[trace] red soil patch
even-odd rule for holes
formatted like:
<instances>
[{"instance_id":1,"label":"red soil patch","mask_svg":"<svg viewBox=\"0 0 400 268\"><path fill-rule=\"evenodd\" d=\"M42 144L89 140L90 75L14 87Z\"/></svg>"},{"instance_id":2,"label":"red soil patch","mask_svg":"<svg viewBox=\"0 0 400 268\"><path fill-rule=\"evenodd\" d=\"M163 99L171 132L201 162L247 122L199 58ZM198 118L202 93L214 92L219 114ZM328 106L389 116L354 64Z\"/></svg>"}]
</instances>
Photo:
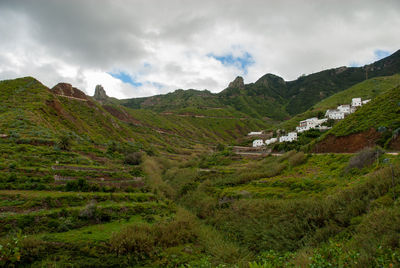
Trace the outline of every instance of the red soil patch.
<instances>
[{"instance_id":1,"label":"red soil patch","mask_svg":"<svg viewBox=\"0 0 400 268\"><path fill-rule=\"evenodd\" d=\"M329 135L327 138L315 145L311 152L315 153L354 153L361 150L366 147L372 147L376 145L376 141L380 138L380 134L374 129L370 129L369 131L343 136L337 137L333 135Z\"/></svg>"},{"instance_id":2,"label":"red soil patch","mask_svg":"<svg viewBox=\"0 0 400 268\"><path fill-rule=\"evenodd\" d=\"M47 100L46 103L49 106L54 109L57 115L61 116L71 122L76 123L76 119L64 110L61 104L58 100L54 99L52 100Z\"/></svg>"},{"instance_id":3,"label":"red soil patch","mask_svg":"<svg viewBox=\"0 0 400 268\"><path fill-rule=\"evenodd\" d=\"M396 150L400 150L400 135L396 137L390 142L389 147L390 148Z\"/></svg>"}]
</instances>

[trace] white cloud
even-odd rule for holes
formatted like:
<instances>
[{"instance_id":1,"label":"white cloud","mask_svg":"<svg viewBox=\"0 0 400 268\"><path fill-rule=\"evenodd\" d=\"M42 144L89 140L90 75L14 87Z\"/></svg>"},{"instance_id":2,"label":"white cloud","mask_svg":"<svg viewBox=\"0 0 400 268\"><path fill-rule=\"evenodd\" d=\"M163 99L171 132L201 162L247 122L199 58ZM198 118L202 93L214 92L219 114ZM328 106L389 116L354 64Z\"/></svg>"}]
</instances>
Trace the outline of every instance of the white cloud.
<instances>
[{"instance_id":1,"label":"white cloud","mask_svg":"<svg viewBox=\"0 0 400 268\"><path fill-rule=\"evenodd\" d=\"M93 95L95 84L102 84L109 95L119 98L145 96L169 92L179 88L208 89L217 93L238 75L243 75L246 83L253 82L266 73L274 73L289 81L301 75L352 63L365 64L376 59L375 50L393 51L399 49L400 37L397 33L400 26L400 2L395 0L379 1L352 0L344 2L338 1L308 1L288 0L280 1L242 0L196 1L174 0L168 1L148 0L144 1L104 0L69 1L55 0L20 1L2 0L0 6L0 79L7 79L29 75L37 78L50 87L61 81L70 83ZM249 52L255 62L249 66L246 75L237 65L225 65L208 55L228 55L239 56ZM122 82L108 74L116 70L130 74L142 86L136 87Z\"/></svg>"}]
</instances>

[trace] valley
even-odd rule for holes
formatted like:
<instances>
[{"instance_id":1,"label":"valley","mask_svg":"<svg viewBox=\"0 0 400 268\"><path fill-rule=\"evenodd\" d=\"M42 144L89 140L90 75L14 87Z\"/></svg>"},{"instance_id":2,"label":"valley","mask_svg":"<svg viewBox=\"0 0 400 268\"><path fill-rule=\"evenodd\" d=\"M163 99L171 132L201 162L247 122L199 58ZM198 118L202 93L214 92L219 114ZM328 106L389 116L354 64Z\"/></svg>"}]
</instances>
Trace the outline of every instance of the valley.
<instances>
[{"instance_id":1,"label":"valley","mask_svg":"<svg viewBox=\"0 0 400 268\"><path fill-rule=\"evenodd\" d=\"M106 89L98 85L93 97L67 83L59 83L51 89L32 77L0 81L0 263L4 267L30 266L49 267L339 267L395 267L400 265L399 225L400 167L399 149L400 106L399 52L367 66L330 69L289 82L269 73L254 83L245 85L239 77L220 93L192 90L178 90L172 93L145 98L119 100L107 96ZM258 134L263 139L282 136L294 130L300 121L310 117L317 117L340 104L345 104L358 97L372 100L342 119L331 122L331 128L307 130L299 133L295 141L278 142L259 148L250 147Z\"/></svg>"}]
</instances>

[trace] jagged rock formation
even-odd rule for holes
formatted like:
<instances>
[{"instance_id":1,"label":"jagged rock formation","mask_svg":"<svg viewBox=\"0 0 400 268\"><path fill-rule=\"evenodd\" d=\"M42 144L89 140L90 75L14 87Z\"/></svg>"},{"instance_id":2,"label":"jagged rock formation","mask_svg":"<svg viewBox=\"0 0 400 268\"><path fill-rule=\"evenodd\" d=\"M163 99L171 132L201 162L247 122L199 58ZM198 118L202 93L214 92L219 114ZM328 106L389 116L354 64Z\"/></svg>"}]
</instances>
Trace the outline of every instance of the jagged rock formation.
<instances>
[{"instance_id":1,"label":"jagged rock formation","mask_svg":"<svg viewBox=\"0 0 400 268\"><path fill-rule=\"evenodd\" d=\"M71 86L73 85L66 83L59 83L50 90L54 91L52 92L58 95L67 97L80 99L87 100L87 96L85 93L78 89L74 87Z\"/></svg>"},{"instance_id":2,"label":"jagged rock formation","mask_svg":"<svg viewBox=\"0 0 400 268\"><path fill-rule=\"evenodd\" d=\"M237 76L234 81L230 82L228 88L233 88L244 89L244 81L242 77L241 76Z\"/></svg>"},{"instance_id":3,"label":"jagged rock formation","mask_svg":"<svg viewBox=\"0 0 400 268\"><path fill-rule=\"evenodd\" d=\"M95 90L95 92L93 98L99 101L104 101L108 99L109 98L106 93L106 92L102 86L100 85L96 85Z\"/></svg>"}]
</instances>

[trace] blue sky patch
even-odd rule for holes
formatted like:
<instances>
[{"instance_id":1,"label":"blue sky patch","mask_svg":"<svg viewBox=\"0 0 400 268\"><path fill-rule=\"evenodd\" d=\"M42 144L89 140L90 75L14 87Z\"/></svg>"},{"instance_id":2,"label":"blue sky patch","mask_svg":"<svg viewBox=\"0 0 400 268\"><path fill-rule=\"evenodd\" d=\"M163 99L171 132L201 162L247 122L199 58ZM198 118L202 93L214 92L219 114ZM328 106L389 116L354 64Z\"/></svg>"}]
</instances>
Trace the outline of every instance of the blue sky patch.
<instances>
[{"instance_id":1,"label":"blue sky patch","mask_svg":"<svg viewBox=\"0 0 400 268\"><path fill-rule=\"evenodd\" d=\"M119 79L120 80L125 83L128 83L134 86L134 87L138 87L143 85L142 83L138 82L128 74L122 71L121 72L113 73L110 72L109 74L115 78Z\"/></svg>"},{"instance_id":2,"label":"blue sky patch","mask_svg":"<svg viewBox=\"0 0 400 268\"><path fill-rule=\"evenodd\" d=\"M351 67L359 67L362 65L360 63L356 62L352 62L348 65Z\"/></svg>"},{"instance_id":3,"label":"blue sky patch","mask_svg":"<svg viewBox=\"0 0 400 268\"><path fill-rule=\"evenodd\" d=\"M365 65L365 64L369 64L376 61L380 60L391 55L392 53L392 52L384 50L382 50L378 49L374 51L374 57L373 61L364 63L364 64L358 62L354 61L349 64L350 67L360 67Z\"/></svg>"},{"instance_id":4,"label":"blue sky patch","mask_svg":"<svg viewBox=\"0 0 400 268\"><path fill-rule=\"evenodd\" d=\"M208 54L207 56L211 57L219 61L224 65L229 66L235 66L241 70L246 74L247 74L247 68L255 62L251 54L247 52L244 52L242 56L236 57L233 56L232 53L227 54L219 56L220 55Z\"/></svg>"},{"instance_id":5,"label":"blue sky patch","mask_svg":"<svg viewBox=\"0 0 400 268\"><path fill-rule=\"evenodd\" d=\"M376 59L379 60L388 56L392 53L391 52L383 50L378 50L380 49L376 50L375 49L374 54Z\"/></svg>"}]
</instances>

